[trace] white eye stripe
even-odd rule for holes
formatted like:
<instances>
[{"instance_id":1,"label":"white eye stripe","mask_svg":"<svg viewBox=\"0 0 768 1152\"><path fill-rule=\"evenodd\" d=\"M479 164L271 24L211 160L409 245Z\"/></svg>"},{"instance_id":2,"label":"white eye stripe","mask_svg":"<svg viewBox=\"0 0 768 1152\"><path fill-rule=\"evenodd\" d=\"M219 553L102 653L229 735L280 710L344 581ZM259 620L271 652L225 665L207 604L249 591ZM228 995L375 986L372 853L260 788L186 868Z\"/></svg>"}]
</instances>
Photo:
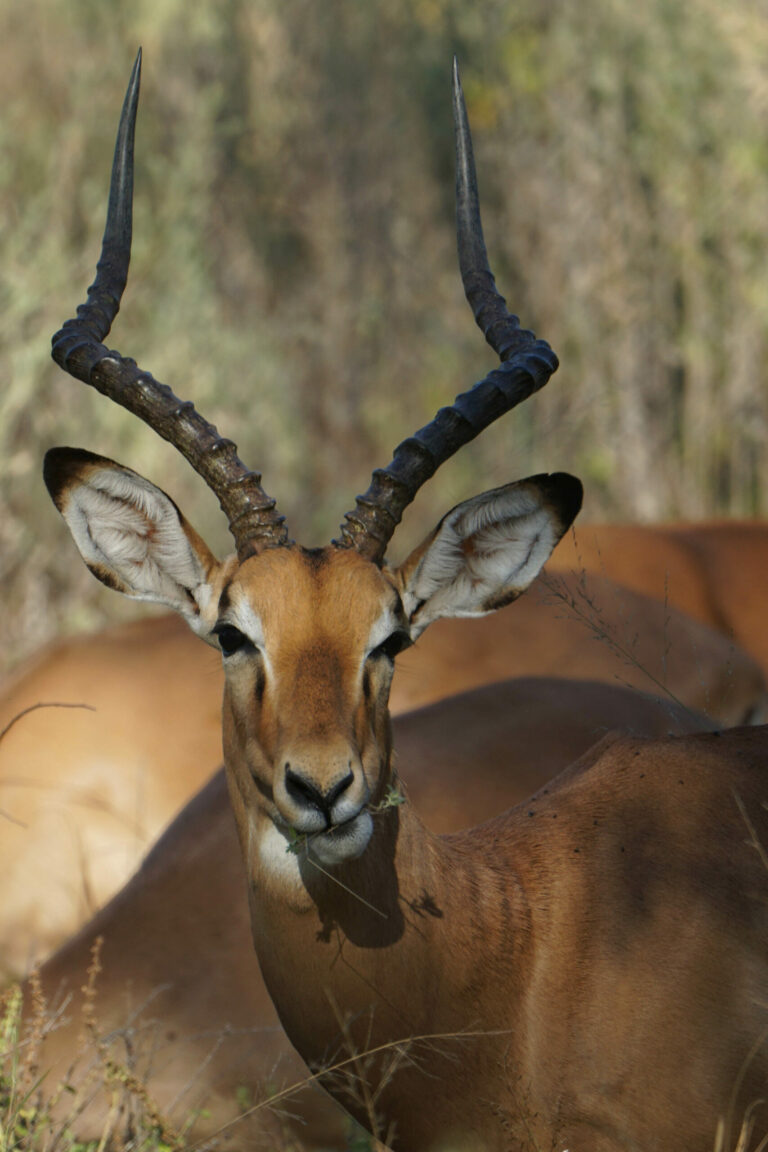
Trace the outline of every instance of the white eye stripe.
<instances>
[{"instance_id":1,"label":"white eye stripe","mask_svg":"<svg viewBox=\"0 0 768 1152\"><path fill-rule=\"evenodd\" d=\"M264 629L260 618L247 603L231 604L225 615L225 621L240 630L254 646L263 649L265 645Z\"/></svg>"},{"instance_id":2,"label":"white eye stripe","mask_svg":"<svg viewBox=\"0 0 768 1152\"><path fill-rule=\"evenodd\" d=\"M230 601L229 607L225 610L223 622L240 630L261 654L267 676L273 677L273 671L266 647L264 629L260 617L246 601L236 602Z\"/></svg>"},{"instance_id":3,"label":"white eye stripe","mask_svg":"<svg viewBox=\"0 0 768 1152\"><path fill-rule=\"evenodd\" d=\"M366 656L381 645L391 634L402 627L402 622L391 606L388 606L374 623L370 631L366 648Z\"/></svg>"}]
</instances>

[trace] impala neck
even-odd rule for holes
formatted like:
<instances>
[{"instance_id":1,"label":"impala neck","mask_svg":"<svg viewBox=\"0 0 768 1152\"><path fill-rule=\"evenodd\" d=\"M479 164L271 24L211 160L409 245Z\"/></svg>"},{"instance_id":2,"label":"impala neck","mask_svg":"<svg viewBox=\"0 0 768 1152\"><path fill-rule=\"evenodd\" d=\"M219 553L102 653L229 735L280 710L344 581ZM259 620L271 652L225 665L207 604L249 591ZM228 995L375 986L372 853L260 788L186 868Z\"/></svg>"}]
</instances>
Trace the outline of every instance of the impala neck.
<instances>
[{"instance_id":1,"label":"impala neck","mask_svg":"<svg viewBox=\"0 0 768 1152\"><path fill-rule=\"evenodd\" d=\"M424 1091L440 1092L435 1070L444 1059L452 1072L443 1084L455 1083L456 1059L469 1061L480 1080L500 1058L515 1060L515 1038L507 1028L500 1036L496 1002L500 982L512 990L528 939L525 903L521 888L508 883L515 867L502 847L495 851L493 834L479 852L463 834L442 838L429 833L407 802L377 813L372 839L362 857L325 871L304 855L283 851L282 869L276 862L273 830L248 800L251 778L230 766L229 784L248 871L253 935L263 974L288 1036L310 1066L323 1069L346 1060L343 1072L321 1082L359 1119L371 1126L371 1116L360 1102L360 1081L364 1080L388 1119L393 1117L400 1132L417 1133L420 1147L429 1148L428 1126L420 1131ZM376 1095L389 1076L395 1045L429 1051L429 1083L410 1065L404 1079L394 1074L395 1090ZM389 1045L377 1058L349 1060L351 1054L369 1051Z\"/></svg>"}]
</instances>

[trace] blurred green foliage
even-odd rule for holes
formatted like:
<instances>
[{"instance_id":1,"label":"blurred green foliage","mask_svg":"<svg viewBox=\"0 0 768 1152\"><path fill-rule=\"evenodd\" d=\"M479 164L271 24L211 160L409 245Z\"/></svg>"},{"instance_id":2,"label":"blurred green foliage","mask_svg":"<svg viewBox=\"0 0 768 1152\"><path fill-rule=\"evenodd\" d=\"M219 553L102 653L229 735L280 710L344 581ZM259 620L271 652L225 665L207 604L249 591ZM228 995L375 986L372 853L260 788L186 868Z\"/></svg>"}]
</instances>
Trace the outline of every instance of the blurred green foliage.
<instances>
[{"instance_id":1,"label":"blurred green foliage","mask_svg":"<svg viewBox=\"0 0 768 1152\"><path fill-rule=\"evenodd\" d=\"M49 361L49 337L83 297L97 258L115 125L137 44L145 53L138 145L133 269L113 341L232 435L305 543L322 543L395 445L494 363L465 306L455 265L449 59L458 53L473 125L489 252L509 304L559 351L563 366L545 391L446 465L408 514L395 554L412 544L456 500L523 474L566 468L584 477L587 516L642 519L765 514L768 495L766 344L768 318L768 18L757 0L651 0L517 1L397 0L201 0L195 5L176 0L6 0L0 11L0 316L2 505L0 563L5 599L2 652L6 663L61 629L95 625L125 608L86 574L41 486L40 457L51 443L72 443L121 459L167 488L215 548L230 547L214 500L177 454L129 415L65 376Z\"/></svg>"}]
</instances>

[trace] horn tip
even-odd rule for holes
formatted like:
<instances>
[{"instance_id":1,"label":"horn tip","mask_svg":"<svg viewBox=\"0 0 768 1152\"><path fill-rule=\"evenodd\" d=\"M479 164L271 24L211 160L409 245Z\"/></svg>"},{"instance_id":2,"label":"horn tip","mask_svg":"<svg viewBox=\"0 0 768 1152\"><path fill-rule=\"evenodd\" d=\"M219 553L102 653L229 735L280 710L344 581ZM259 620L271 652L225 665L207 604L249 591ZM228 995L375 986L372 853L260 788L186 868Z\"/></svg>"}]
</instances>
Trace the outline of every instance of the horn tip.
<instances>
[{"instance_id":1,"label":"horn tip","mask_svg":"<svg viewBox=\"0 0 768 1152\"><path fill-rule=\"evenodd\" d=\"M133 88L138 82L140 80L142 63L143 51L141 46L139 46L132 68L129 84L129 88Z\"/></svg>"},{"instance_id":2,"label":"horn tip","mask_svg":"<svg viewBox=\"0 0 768 1152\"><path fill-rule=\"evenodd\" d=\"M466 118L466 111L464 102L464 98L457 55L454 55L452 66L452 91L454 110L454 118L457 124L462 123Z\"/></svg>"}]
</instances>

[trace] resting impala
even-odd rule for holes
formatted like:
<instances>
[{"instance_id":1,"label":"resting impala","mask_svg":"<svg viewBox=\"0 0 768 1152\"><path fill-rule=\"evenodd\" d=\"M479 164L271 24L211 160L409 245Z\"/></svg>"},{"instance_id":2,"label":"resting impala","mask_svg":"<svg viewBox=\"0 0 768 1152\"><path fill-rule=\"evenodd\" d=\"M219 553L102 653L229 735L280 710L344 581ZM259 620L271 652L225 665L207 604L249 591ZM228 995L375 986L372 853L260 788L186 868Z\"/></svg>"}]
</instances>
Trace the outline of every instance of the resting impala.
<instances>
[{"instance_id":1,"label":"resting impala","mask_svg":"<svg viewBox=\"0 0 768 1152\"><path fill-rule=\"evenodd\" d=\"M453 508L399 569L384 567L384 552L406 505L444 459L504 412L542 386L557 365L553 352L508 314L486 264L464 101L455 75L459 255L465 292L502 365L398 448L347 517L338 542L309 552L293 544L274 502L210 424L134 364L102 346L125 285L130 249L133 130L138 92L138 59L121 117L102 257L87 302L53 339L56 362L145 419L179 448L218 495L236 542L236 556L219 563L166 495L125 467L76 449L57 449L46 457L46 482L88 566L105 583L129 595L173 606L202 638L220 645L225 663L224 746L228 785L246 866L254 941L266 983L289 1037L307 1061L324 1063L346 1046L370 1049L359 1072L393 1147L407 1149L710 1149L719 1117L737 1118L764 1087L768 1061L762 1040L768 991L766 875L759 844L768 843L764 728L657 742L621 740L601 744L528 804L469 832L443 838L428 833L410 805L384 805L394 780L387 699L395 655L438 617L483 614L511 601L529 584L578 510L582 487L568 475L537 476L485 493ZM360 1088L339 1079L331 1091L365 1121Z\"/></svg>"}]
</instances>

